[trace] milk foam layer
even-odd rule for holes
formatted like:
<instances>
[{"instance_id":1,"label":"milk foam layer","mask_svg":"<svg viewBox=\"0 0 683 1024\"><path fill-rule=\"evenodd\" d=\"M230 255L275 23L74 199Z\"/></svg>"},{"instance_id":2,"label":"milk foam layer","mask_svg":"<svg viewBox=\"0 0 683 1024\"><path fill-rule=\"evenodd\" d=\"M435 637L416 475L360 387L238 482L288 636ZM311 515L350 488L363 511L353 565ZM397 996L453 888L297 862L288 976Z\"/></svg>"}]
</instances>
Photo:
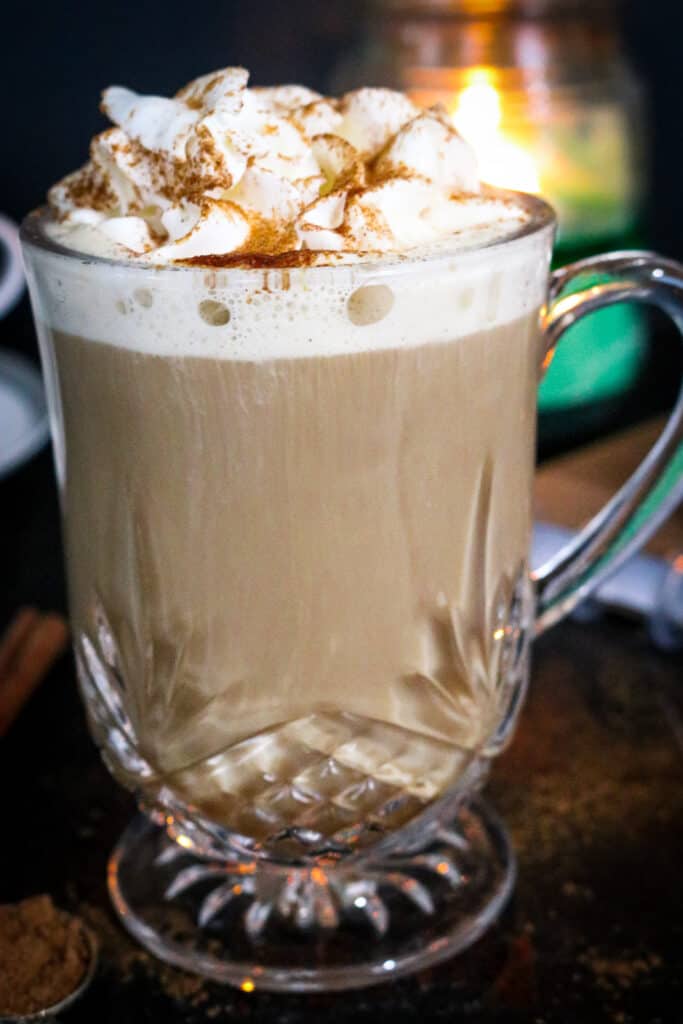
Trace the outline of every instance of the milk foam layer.
<instances>
[{"instance_id":1,"label":"milk foam layer","mask_svg":"<svg viewBox=\"0 0 683 1024\"><path fill-rule=\"evenodd\" d=\"M444 108L420 109L403 94L385 89L360 89L333 100L300 86L248 89L248 73L241 68L229 68L195 79L170 99L140 95L116 85L104 91L102 109L115 125L92 140L89 163L52 188L49 199L54 221L49 230L54 238L72 250L139 263L213 262L300 253L299 263L328 263L380 253L404 253L448 238L466 246L486 231L502 236L516 231L527 219L522 205L514 199L481 191L473 151L457 132Z\"/></svg>"},{"instance_id":2,"label":"milk foam layer","mask_svg":"<svg viewBox=\"0 0 683 1024\"><path fill-rule=\"evenodd\" d=\"M324 356L449 342L478 330L505 324L536 310L545 302L548 259L553 236L549 227L504 243L421 260L357 263L343 266L261 270L234 269L213 271L197 268L143 268L136 264L97 263L43 250L35 261L28 257L28 270L41 284L32 290L36 316L49 327L76 336L150 354L259 361L284 358ZM491 232L481 232L482 242L491 241Z\"/></svg>"}]
</instances>

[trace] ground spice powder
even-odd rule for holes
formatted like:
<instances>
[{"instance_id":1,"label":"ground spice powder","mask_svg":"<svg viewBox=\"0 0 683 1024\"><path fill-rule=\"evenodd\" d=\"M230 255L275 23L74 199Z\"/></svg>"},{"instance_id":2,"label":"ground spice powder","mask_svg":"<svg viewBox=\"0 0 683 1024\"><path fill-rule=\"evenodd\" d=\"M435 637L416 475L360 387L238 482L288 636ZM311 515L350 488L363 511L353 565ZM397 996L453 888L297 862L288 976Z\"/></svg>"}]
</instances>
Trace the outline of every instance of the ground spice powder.
<instances>
[{"instance_id":1,"label":"ground spice powder","mask_svg":"<svg viewBox=\"0 0 683 1024\"><path fill-rule=\"evenodd\" d=\"M12 905L0 905L0 1016L33 1013L55 1005L74 991L83 978L89 963L90 952L82 921L57 909L48 895L40 895Z\"/></svg>"}]
</instances>

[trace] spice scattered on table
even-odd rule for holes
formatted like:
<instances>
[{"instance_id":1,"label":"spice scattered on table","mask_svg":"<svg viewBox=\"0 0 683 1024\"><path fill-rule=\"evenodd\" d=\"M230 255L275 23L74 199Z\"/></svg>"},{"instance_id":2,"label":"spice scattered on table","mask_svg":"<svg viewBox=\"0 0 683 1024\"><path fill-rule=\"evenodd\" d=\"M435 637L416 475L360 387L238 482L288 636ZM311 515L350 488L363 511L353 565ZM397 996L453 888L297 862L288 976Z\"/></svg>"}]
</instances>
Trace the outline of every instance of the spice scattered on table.
<instances>
[{"instance_id":1,"label":"spice scattered on table","mask_svg":"<svg viewBox=\"0 0 683 1024\"><path fill-rule=\"evenodd\" d=\"M100 960L104 971L112 971L120 982L126 983L141 974L155 981L160 991L170 998L193 1007L202 1006L210 1018L215 1015L206 1004L210 1000L209 983L202 978L173 967L154 957L135 942L121 927L111 913L91 904L85 903L79 906L79 911L89 928L99 936Z\"/></svg>"}]
</instances>

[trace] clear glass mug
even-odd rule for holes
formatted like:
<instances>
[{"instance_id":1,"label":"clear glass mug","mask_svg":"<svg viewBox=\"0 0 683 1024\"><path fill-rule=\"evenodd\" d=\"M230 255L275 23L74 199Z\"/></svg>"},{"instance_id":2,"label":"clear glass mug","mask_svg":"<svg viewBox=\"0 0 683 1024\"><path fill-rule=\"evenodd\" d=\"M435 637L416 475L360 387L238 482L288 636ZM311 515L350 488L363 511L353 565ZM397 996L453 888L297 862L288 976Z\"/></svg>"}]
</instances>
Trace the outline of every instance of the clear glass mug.
<instances>
[{"instance_id":1,"label":"clear glass mug","mask_svg":"<svg viewBox=\"0 0 683 1024\"><path fill-rule=\"evenodd\" d=\"M531 638L567 613L643 542L683 496L683 397L654 448L630 480L570 546L539 571L529 573L537 382L563 332L577 319L607 304L630 300L652 302L683 322L683 268L649 253L610 253L549 274L555 216L542 200L521 197L529 222L507 239L429 257L321 267L252 269L152 268L76 255L48 241L40 212L23 224L24 254L49 398L56 469L62 506L77 674L91 730L113 775L136 793L142 812L120 839L108 867L111 898L124 924L150 951L177 965L248 989L319 990L374 984L444 959L476 940L499 913L513 886L514 859L504 827L479 795L491 761L510 737L526 688ZM565 294L584 272L605 282Z\"/></svg>"}]
</instances>

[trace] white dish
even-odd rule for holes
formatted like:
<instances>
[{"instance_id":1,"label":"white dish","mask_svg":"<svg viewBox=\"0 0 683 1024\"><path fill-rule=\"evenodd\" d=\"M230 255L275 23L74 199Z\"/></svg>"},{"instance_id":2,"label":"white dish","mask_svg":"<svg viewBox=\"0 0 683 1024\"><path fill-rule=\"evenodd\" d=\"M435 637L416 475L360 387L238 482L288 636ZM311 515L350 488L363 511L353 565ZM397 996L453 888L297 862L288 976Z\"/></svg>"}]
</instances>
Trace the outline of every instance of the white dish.
<instances>
[{"instance_id":1,"label":"white dish","mask_svg":"<svg viewBox=\"0 0 683 1024\"><path fill-rule=\"evenodd\" d=\"M4 477L40 450L46 444L49 434L49 421L41 377L37 369L22 356L8 351L0 351L0 478Z\"/></svg>"}]
</instances>

